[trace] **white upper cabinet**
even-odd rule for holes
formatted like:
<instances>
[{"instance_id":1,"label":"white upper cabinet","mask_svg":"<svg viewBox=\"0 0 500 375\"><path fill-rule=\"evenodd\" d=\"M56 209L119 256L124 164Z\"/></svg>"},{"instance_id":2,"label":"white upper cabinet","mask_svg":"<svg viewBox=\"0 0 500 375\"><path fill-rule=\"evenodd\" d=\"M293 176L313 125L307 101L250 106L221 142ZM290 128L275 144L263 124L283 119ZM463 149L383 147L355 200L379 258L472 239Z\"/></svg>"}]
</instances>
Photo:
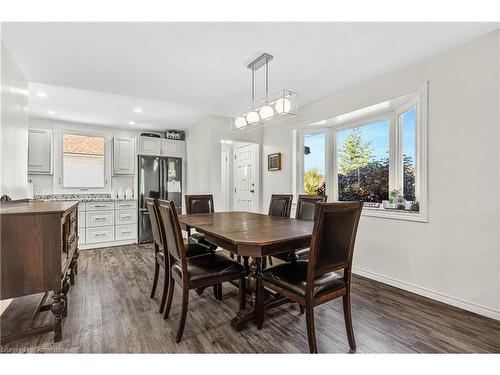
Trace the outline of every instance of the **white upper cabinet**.
<instances>
[{"instance_id":1,"label":"white upper cabinet","mask_svg":"<svg viewBox=\"0 0 500 375\"><path fill-rule=\"evenodd\" d=\"M52 174L52 132L48 129L29 129L28 134L28 174Z\"/></svg>"},{"instance_id":2,"label":"white upper cabinet","mask_svg":"<svg viewBox=\"0 0 500 375\"><path fill-rule=\"evenodd\" d=\"M135 175L135 138L113 137L113 175Z\"/></svg>"},{"instance_id":3,"label":"white upper cabinet","mask_svg":"<svg viewBox=\"0 0 500 375\"><path fill-rule=\"evenodd\" d=\"M144 155L161 155L162 145L162 140L163 139L159 138L140 136L139 139L139 152L137 153Z\"/></svg>"},{"instance_id":4,"label":"white upper cabinet","mask_svg":"<svg viewBox=\"0 0 500 375\"><path fill-rule=\"evenodd\" d=\"M139 147L138 154L145 155L163 156L174 157L178 157L182 158L184 154L185 141L174 140L168 139L139 136Z\"/></svg>"},{"instance_id":5,"label":"white upper cabinet","mask_svg":"<svg viewBox=\"0 0 500 375\"><path fill-rule=\"evenodd\" d=\"M162 156L177 157L183 157L183 149L185 142L183 141L166 139L162 139Z\"/></svg>"}]
</instances>

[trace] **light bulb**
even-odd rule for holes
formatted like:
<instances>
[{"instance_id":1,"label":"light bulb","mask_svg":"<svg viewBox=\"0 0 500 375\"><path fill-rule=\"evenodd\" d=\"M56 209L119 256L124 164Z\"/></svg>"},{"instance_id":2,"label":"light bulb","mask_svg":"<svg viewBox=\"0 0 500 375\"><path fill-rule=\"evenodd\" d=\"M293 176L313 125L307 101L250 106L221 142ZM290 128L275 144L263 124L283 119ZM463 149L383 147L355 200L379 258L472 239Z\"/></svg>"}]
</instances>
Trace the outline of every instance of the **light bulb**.
<instances>
[{"instance_id":1,"label":"light bulb","mask_svg":"<svg viewBox=\"0 0 500 375\"><path fill-rule=\"evenodd\" d=\"M247 122L245 118L246 117L240 116L235 119L235 123L236 128L241 128L247 125Z\"/></svg>"},{"instance_id":2,"label":"light bulb","mask_svg":"<svg viewBox=\"0 0 500 375\"><path fill-rule=\"evenodd\" d=\"M246 119L248 123L248 124L252 124L258 122L259 120L259 116L257 112L253 111L251 111L246 115Z\"/></svg>"},{"instance_id":3,"label":"light bulb","mask_svg":"<svg viewBox=\"0 0 500 375\"><path fill-rule=\"evenodd\" d=\"M264 105L259 111L260 117L264 120L272 117L274 113L273 109L272 107L268 105Z\"/></svg>"},{"instance_id":4,"label":"light bulb","mask_svg":"<svg viewBox=\"0 0 500 375\"><path fill-rule=\"evenodd\" d=\"M287 98L283 97L276 101L275 108L278 113L286 113L290 112L291 108L291 104L290 102Z\"/></svg>"}]
</instances>

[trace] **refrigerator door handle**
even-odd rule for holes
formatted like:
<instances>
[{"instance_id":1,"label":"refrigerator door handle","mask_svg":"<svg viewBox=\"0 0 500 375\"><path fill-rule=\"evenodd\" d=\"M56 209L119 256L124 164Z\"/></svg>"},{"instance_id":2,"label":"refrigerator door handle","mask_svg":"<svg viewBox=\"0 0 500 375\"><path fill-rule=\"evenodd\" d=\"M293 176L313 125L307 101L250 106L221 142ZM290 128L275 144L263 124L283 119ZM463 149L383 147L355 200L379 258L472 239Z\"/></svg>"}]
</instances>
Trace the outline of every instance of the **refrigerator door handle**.
<instances>
[{"instance_id":1,"label":"refrigerator door handle","mask_svg":"<svg viewBox=\"0 0 500 375\"><path fill-rule=\"evenodd\" d=\"M159 158L159 179L160 177L159 185L160 193L159 191L159 196L161 199L165 199L164 188L163 184L164 178L164 162L163 158Z\"/></svg>"}]
</instances>

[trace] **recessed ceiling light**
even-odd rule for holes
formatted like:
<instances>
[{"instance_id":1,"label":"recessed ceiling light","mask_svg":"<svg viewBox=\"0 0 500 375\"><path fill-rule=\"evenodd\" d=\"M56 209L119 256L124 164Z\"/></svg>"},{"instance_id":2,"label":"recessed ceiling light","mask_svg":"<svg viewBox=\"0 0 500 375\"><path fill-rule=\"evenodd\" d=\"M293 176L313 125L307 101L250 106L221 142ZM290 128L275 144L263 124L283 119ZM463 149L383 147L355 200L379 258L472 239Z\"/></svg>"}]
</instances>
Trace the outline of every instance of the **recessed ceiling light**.
<instances>
[{"instance_id":1,"label":"recessed ceiling light","mask_svg":"<svg viewBox=\"0 0 500 375\"><path fill-rule=\"evenodd\" d=\"M48 96L47 95L45 92L37 92L37 96L44 98Z\"/></svg>"},{"instance_id":2,"label":"recessed ceiling light","mask_svg":"<svg viewBox=\"0 0 500 375\"><path fill-rule=\"evenodd\" d=\"M133 121L131 121L127 124L131 125L135 125L135 122Z\"/></svg>"},{"instance_id":3,"label":"recessed ceiling light","mask_svg":"<svg viewBox=\"0 0 500 375\"><path fill-rule=\"evenodd\" d=\"M51 115L55 115L57 113L55 111L49 110L46 112Z\"/></svg>"},{"instance_id":4,"label":"recessed ceiling light","mask_svg":"<svg viewBox=\"0 0 500 375\"><path fill-rule=\"evenodd\" d=\"M142 113L142 109L140 108L134 108L134 112L137 113Z\"/></svg>"}]
</instances>

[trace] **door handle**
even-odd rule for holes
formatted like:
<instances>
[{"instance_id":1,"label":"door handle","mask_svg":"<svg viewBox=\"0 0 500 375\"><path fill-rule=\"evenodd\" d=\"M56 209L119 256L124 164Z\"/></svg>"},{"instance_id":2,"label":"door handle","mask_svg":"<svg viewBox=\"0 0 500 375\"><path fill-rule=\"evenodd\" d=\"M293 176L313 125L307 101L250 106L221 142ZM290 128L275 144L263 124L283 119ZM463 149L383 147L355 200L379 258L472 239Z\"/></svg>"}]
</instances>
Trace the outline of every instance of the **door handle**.
<instances>
[{"instance_id":1,"label":"door handle","mask_svg":"<svg viewBox=\"0 0 500 375\"><path fill-rule=\"evenodd\" d=\"M252 193L254 193L256 191L252 189L252 190L249 191Z\"/></svg>"}]
</instances>

